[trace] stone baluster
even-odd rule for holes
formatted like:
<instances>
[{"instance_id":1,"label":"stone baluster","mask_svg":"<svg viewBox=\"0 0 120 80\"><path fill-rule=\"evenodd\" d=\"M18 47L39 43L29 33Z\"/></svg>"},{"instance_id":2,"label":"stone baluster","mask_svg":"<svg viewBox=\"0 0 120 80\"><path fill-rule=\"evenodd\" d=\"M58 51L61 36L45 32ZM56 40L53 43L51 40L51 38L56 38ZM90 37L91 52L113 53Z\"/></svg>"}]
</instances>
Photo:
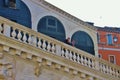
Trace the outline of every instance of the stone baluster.
<instances>
[{"instance_id":1,"label":"stone baluster","mask_svg":"<svg viewBox=\"0 0 120 80\"><path fill-rule=\"evenodd\" d=\"M32 44L36 47L37 41L35 36L32 36L32 40L33 40Z\"/></svg>"},{"instance_id":2,"label":"stone baluster","mask_svg":"<svg viewBox=\"0 0 120 80\"><path fill-rule=\"evenodd\" d=\"M68 60L69 58L69 54L67 48L65 51L65 56Z\"/></svg>"},{"instance_id":3,"label":"stone baluster","mask_svg":"<svg viewBox=\"0 0 120 80\"><path fill-rule=\"evenodd\" d=\"M103 71L105 74L106 70L105 65L103 65Z\"/></svg>"},{"instance_id":4,"label":"stone baluster","mask_svg":"<svg viewBox=\"0 0 120 80\"><path fill-rule=\"evenodd\" d=\"M1 22L0 25L0 35L2 33L3 29Z\"/></svg>"},{"instance_id":5,"label":"stone baluster","mask_svg":"<svg viewBox=\"0 0 120 80\"><path fill-rule=\"evenodd\" d=\"M76 53L74 51L73 56L73 61L76 62L77 56L76 58Z\"/></svg>"},{"instance_id":6,"label":"stone baluster","mask_svg":"<svg viewBox=\"0 0 120 80\"><path fill-rule=\"evenodd\" d=\"M37 46L38 44L38 48L42 49L41 48L42 44L40 37L38 40Z\"/></svg>"},{"instance_id":7,"label":"stone baluster","mask_svg":"<svg viewBox=\"0 0 120 80\"><path fill-rule=\"evenodd\" d=\"M13 30L11 34L13 39L15 39L16 35L17 35L15 31L17 29L13 28Z\"/></svg>"},{"instance_id":8,"label":"stone baluster","mask_svg":"<svg viewBox=\"0 0 120 80\"><path fill-rule=\"evenodd\" d=\"M61 56L64 57L65 53L64 49L62 47Z\"/></svg>"},{"instance_id":9,"label":"stone baluster","mask_svg":"<svg viewBox=\"0 0 120 80\"><path fill-rule=\"evenodd\" d=\"M46 50L46 42L47 41L43 40L42 47L43 50Z\"/></svg>"},{"instance_id":10,"label":"stone baluster","mask_svg":"<svg viewBox=\"0 0 120 80\"><path fill-rule=\"evenodd\" d=\"M55 51L56 55L61 56L62 54L61 50L62 52L61 47L61 45L57 45L59 44L55 45Z\"/></svg>"},{"instance_id":11,"label":"stone baluster","mask_svg":"<svg viewBox=\"0 0 120 80\"><path fill-rule=\"evenodd\" d=\"M77 62L80 63L80 57L78 53L77 56Z\"/></svg>"},{"instance_id":12,"label":"stone baluster","mask_svg":"<svg viewBox=\"0 0 120 80\"><path fill-rule=\"evenodd\" d=\"M113 73L115 77L116 75L116 69L114 67L114 72Z\"/></svg>"},{"instance_id":13,"label":"stone baluster","mask_svg":"<svg viewBox=\"0 0 120 80\"><path fill-rule=\"evenodd\" d=\"M116 76L119 77L120 75L119 71L116 71Z\"/></svg>"},{"instance_id":14,"label":"stone baluster","mask_svg":"<svg viewBox=\"0 0 120 80\"><path fill-rule=\"evenodd\" d=\"M114 69L114 74L116 78L117 76L117 71L118 70Z\"/></svg>"},{"instance_id":15,"label":"stone baluster","mask_svg":"<svg viewBox=\"0 0 120 80\"><path fill-rule=\"evenodd\" d=\"M22 35L21 36L21 31L19 29L17 37L19 41L21 41Z\"/></svg>"},{"instance_id":16,"label":"stone baluster","mask_svg":"<svg viewBox=\"0 0 120 80\"><path fill-rule=\"evenodd\" d=\"M88 59L88 67L92 68L91 67L91 59Z\"/></svg>"},{"instance_id":17,"label":"stone baluster","mask_svg":"<svg viewBox=\"0 0 120 80\"><path fill-rule=\"evenodd\" d=\"M72 58L73 56L71 50L70 52L70 56L69 54L70 60L74 60Z\"/></svg>"},{"instance_id":18,"label":"stone baluster","mask_svg":"<svg viewBox=\"0 0 120 80\"><path fill-rule=\"evenodd\" d=\"M115 69L113 68L112 74L115 76Z\"/></svg>"},{"instance_id":19,"label":"stone baluster","mask_svg":"<svg viewBox=\"0 0 120 80\"><path fill-rule=\"evenodd\" d=\"M112 68L112 75L114 75L114 68Z\"/></svg>"},{"instance_id":20,"label":"stone baluster","mask_svg":"<svg viewBox=\"0 0 120 80\"><path fill-rule=\"evenodd\" d=\"M55 46L53 42L52 44L52 49L51 47L52 53L55 53Z\"/></svg>"},{"instance_id":21,"label":"stone baluster","mask_svg":"<svg viewBox=\"0 0 120 80\"><path fill-rule=\"evenodd\" d=\"M95 69L99 70L99 65L98 67L99 64L96 60L94 63L93 59L91 63L92 63L92 68Z\"/></svg>"},{"instance_id":22,"label":"stone baluster","mask_svg":"<svg viewBox=\"0 0 120 80\"><path fill-rule=\"evenodd\" d=\"M100 72L101 70L101 64L102 63L98 62L98 68L97 68ZM96 61L95 64L95 70L97 66L96 65Z\"/></svg>"},{"instance_id":23,"label":"stone baluster","mask_svg":"<svg viewBox=\"0 0 120 80\"><path fill-rule=\"evenodd\" d=\"M32 44L32 39L30 34L28 38L28 43L31 44Z\"/></svg>"},{"instance_id":24,"label":"stone baluster","mask_svg":"<svg viewBox=\"0 0 120 80\"><path fill-rule=\"evenodd\" d=\"M117 75L120 79L120 71L117 71Z\"/></svg>"},{"instance_id":25,"label":"stone baluster","mask_svg":"<svg viewBox=\"0 0 120 80\"><path fill-rule=\"evenodd\" d=\"M110 66L110 73L112 76L112 68Z\"/></svg>"},{"instance_id":26,"label":"stone baluster","mask_svg":"<svg viewBox=\"0 0 120 80\"><path fill-rule=\"evenodd\" d=\"M110 69L111 69L109 65L108 69L109 75L110 73Z\"/></svg>"},{"instance_id":27,"label":"stone baluster","mask_svg":"<svg viewBox=\"0 0 120 80\"><path fill-rule=\"evenodd\" d=\"M87 59L88 58L84 57L84 65L87 66Z\"/></svg>"},{"instance_id":28,"label":"stone baluster","mask_svg":"<svg viewBox=\"0 0 120 80\"><path fill-rule=\"evenodd\" d=\"M49 52L51 48L50 43L51 42L48 42L47 47L47 51Z\"/></svg>"},{"instance_id":29,"label":"stone baluster","mask_svg":"<svg viewBox=\"0 0 120 80\"><path fill-rule=\"evenodd\" d=\"M101 65L102 71L103 72L104 72L104 68L103 70L104 64Z\"/></svg>"},{"instance_id":30,"label":"stone baluster","mask_svg":"<svg viewBox=\"0 0 120 80\"><path fill-rule=\"evenodd\" d=\"M102 66L102 72L104 72L104 68L103 70L104 65L102 64L101 68Z\"/></svg>"},{"instance_id":31,"label":"stone baluster","mask_svg":"<svg viewBox=\"0 0 120 80\"><path fill-rule=\"evenodd\" d=\"M118 74L118 70L116 70L116 77L118 77L119 73Z\"/></svg>"},{"instance_id":32,"label":"stone baluster","mask_svg":"<svg viewBox=\"0 0 120 80\"><path fill-rule=\"evenodd\" d=\"M117 69L115 69L115 76L118 77L117 73Z\"/></svg>"},{"instance_id":33,"label":"stone baluster","mask_svg":"<svg viewBox=\"0 0 120 80\"><path fill-rule=\"evenodd\" d=\"M11 31L10 27L11 29L10 25L4 24L3 26L4 30L3 28L4 32L3 30L4 35L7 35L5 36L10 37L10 31Z\"/></svg>"},{"instance_id":34,"label":"stone baluster","mask_svg":"<svg viewBox=\"0 0 120 80\"><path fill-rule=\"evenodd\" d=\"M23 42L27 43L26 42L27 38L26 36L26 32L23 32Z\"/></svg>"},{"instance_id":35,"label":"stone baluster","mask_svg":"<svg viewBox=\"0 0 120 80\"><path fill-rule=\"evenodd\" d=\"M114 69L112 67L112 75L114 75Z\"/></svg>"},{"instance_id":36,"label":"stone baluster","mask_svg":"<svg viewBox=\"0 0 120 80\"><path fill-rule=\"evenodd\" d=\"M103 72L103 64L101 62L100 67L101 72Z\"/></svg>"},{"instance_id":37,"label":"stone baluster","mask_svg":"<svg viewBox=\"0 0 120 80\"><path fill-rule=\"evenodd\" d=\"M114 67L113 74L115 77L116 75L116 69Z\"/></svg>"},{"instance_id":38,"label":"stone baluster","mask_svg":"<svg viewBox=\"0 0 120 80\"><path fill-rule=\"evenodd\" d=\"M84 65L84 60L82 54L81 57L81 64Z\"/></svg>"},{"instance_id":39,"label":"stone baluster","mask_svg":"<svg viewBox=\"0 0 120 80\"><path fill-rule=\"evenodd\" d=\"M106 73L109 74L109 69L107 65L106 68Z\"/></svg>"}]
</instances>

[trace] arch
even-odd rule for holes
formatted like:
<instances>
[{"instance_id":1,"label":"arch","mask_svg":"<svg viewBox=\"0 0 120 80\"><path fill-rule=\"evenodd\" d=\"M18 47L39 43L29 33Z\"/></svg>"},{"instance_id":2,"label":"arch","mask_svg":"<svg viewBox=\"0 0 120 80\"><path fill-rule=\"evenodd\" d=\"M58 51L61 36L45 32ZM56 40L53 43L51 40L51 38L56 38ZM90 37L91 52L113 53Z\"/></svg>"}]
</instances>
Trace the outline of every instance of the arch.
<instances>
[{"instance_id":1,"label":"arch","mask_svg":"<svg viewBox=\"0 0 120 80\"><path fill-rule=\"evenodd\" d=\"M86 32L82 31L79 31L75 32L72 36L71 42L72 41L74 40L75 42L75 47L76 47L89 53L93 55L95 55L94 46L93 42L91 38Z\"/></svg>"},{"instance_id":2,"label":"arch","mask_svg":"<svg viewBox=\"0 0 120 80\"><path fill-rule=\"evenodd\" d=\"M0 15L6 18L11 20L20 24L28 27L31 28L32 24L31 26L32 22L31 24L31 13L27 5L21 0L16 0L16 7L15 8L11 8L8 6L9 7L4 6L5 1L4 3L5 0L1 0L0 5L1 3L0 8Z\"/></svg>"},{"instance_id":3,"label":"arch","mask_svg":"<svg viewBox=\"0 0 120 80\"><path fill-rule=\"evenodd\" d=\"M31 15L30 9L28 7L22 0L21 3L22 4L23 4L21 7L21 19L20 23L21 23L27 27L32 28ZM24 20L24 21L23 22L23 20Z\"/></svg>"},{"instance_id":4,"label":"arch","mask_svg":"<svg viewBox=\"0 0 120 80\"><path fill-rule=\"evenodd\" d=\"M64 42L66 37L65 34L65 30L63 25L56 17L50 16L45 16L39 20L37 27L38 32L40 32L51 37L55 38L56 39Z\"/></svg>"}]
</instances>

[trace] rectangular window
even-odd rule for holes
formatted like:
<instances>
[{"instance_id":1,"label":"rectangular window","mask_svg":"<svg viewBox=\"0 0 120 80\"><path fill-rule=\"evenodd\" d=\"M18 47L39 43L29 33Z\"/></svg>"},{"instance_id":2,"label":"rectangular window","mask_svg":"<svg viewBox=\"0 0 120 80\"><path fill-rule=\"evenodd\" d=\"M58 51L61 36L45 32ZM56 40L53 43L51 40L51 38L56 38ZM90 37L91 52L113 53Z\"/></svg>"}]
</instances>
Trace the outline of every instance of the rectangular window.
<instances>
[{"instance_id":1,"label":"rectangular window","mask_svg":"<svg viewBox=\"0 0 120 80\"><path fill-rule=\"evenodd\" d=\"M50 31L57 31L57 20L52 18L48 18L47 21L46 25L47 23L47 29Z\"/></svg>"},{"instance_id":2,"label":"rectangular window","mask_svg":"<svg viewBox=\"0 0 120 80\"><path fill-rule=\"evenodd\" d=\"M107 43L110 45L112 45L113 41L112 40L112 34L107 34Z\"/></svg>"},{"instance_id":3,"label":"rectangular window","mask_svg":"<svg viewBox=\"0 0 120 80\"><path fill-rule=\"evenodd\" d=\"M4 2L6 7L15 8L16 8L16 0L5 0L5 2Z\"/></svg>"},{"instance_id":4,"label":"rectangular window","mask_svg":"<svg viewBox=\"0 0 120 80\"><path fill-rule=\"evenodd\" d=\"M48 25L51 26L56 26L56 20L54 19L48 19Z\"/></svg>"},{"instance_id":5,"label":"rectangular window","mask_svg":"<svg viewBox=\"0 0 120 80\"><path fill-rule=\"evenodd\" d=\"M116 64L116 60L114 55L109 55L109 62Z\"/></svg>"}]
</instances>

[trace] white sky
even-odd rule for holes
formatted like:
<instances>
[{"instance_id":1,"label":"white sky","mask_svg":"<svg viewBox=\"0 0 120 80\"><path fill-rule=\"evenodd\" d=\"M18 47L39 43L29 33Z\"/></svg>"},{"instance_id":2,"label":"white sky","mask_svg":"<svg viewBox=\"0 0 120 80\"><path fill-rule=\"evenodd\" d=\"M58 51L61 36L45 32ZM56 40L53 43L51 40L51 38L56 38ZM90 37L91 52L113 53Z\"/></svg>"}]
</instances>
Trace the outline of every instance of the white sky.
<instances>
[{"instance_id":1,"label":"white sky","mask_svg":"<svg viewBox=\"0 0 120 80\"><path fill-rule=\"evenodd\" d=\"M59 8L60 8L65 11L79 18L84 21L94 22L96 26L105 27L103 26L116 27L120 27L120 0L46 0L46 1L51 3Z\"/></svg>"}]
</instances>

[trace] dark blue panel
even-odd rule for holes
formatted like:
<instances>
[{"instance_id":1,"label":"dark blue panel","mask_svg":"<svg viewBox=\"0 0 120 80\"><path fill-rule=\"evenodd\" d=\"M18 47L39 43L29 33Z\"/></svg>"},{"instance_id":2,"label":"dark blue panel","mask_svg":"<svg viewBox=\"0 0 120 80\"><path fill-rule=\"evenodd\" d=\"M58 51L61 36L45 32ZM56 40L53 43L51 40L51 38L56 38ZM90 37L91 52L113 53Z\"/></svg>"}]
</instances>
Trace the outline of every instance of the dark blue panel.
<instances>
[{"instance_id":1,"label":"dark blue panel","mask_svg":"<svg viewBox=\"0 0 120 80\"><path fill-rule=\"evenodd\" d=\"M5 1L8 1L6 0L0 0L0 16L2 16L9 19L17 22L18 23L28 27L31 28L31 14L27 6L20 0L16 0L16 8L11 8L7 6L5 6ZM6 3L7 5L7 2Z\"/></svg>"},{"instance_id":2,"label":"dark blue panel","mask_svg":"<svg viewBox=\"0 0 120 80\"><path fill-rule=\"evenodd\" d=\"M61 41L65 41L65 32L64 27L60 21L56 18L51 16L46 16L41 19L40 20L38 24L38 29L37 27L38 32L40 32L44 34L54 38Z\"/></svg>"},{"instance_id":3,"label":"dark blue panel","mask_svg":"<svg viewBox=\"0 0 120 80\"><path fill-rule=\"evenodd\" d=\"M76 41L75 42L75 47L76 47L85 51L91 54L95 55L94 50L94 46L93 42L91 38L87 33L82 31L77 31L79 32L75 32L72 37L72 40Z\"/></svg>"},{"instance_id":4,"label":"dark blue panel","mask_svg":"<svg viewBox=\"0 0 120 80\"><path fill-rule=\"evenodd\" d=\"M113 41L112 42L113 39L111 34L107 34L107 42L110 46L111 45Z\"/></svg>"}]
</instances>

